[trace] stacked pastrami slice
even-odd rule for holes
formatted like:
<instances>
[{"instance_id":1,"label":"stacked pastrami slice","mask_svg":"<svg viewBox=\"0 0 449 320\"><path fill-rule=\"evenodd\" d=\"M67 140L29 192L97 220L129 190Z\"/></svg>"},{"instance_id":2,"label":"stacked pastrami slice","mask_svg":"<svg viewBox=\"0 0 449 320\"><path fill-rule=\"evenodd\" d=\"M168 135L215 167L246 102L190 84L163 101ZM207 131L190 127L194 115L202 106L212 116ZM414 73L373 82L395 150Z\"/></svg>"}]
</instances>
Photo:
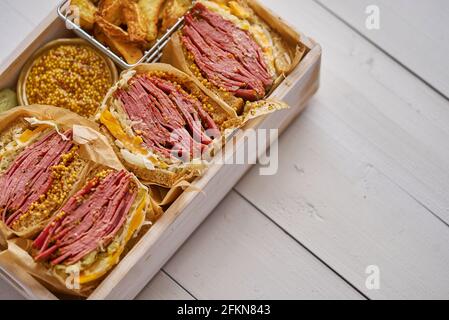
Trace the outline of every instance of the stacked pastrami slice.
<instances>
[{"instance_id":1,"label":"stacked pastrami slice","mask_svg":"<svg viewBox=\"0 0 449 320\"><path fill-rule=\"evenodd\" d=\"M4 174L0 178L0 209L2 212L2 221L8 226L12 226L20 217L28 212L33 203L35 203L48 192L53 182L52 167L60 163L62 156L68 152L74 145L72 139L72 131L70 130L63 135L68 139L64 139L55 131L50 133L24 150L15 160Z\"/></svg>"},{"instance_id":2,"label":"stacked pastrami slice","mask_svg":"<svg viewBox=\"0 0 449 320\"><path fill-rule=\"evenodd\" d=\"M138 191L133 181L131 174L123 171L110 171L103 179L100 174L91 180L69 200L34 242L34 247L39 250L35 258L38 261L46 261L50 260L53 265L63 264L70 265L77 263L89 254L101 248L107 248L113 241L127 220L131 208L137 196Z\"/></svg>"},{"instance_id":3,"label":"stacked pastrami slice","mask_svg":"<svg viewBox=\"0 0 449 320\"><path fill-rule=\"evenodd\" d=\"M119 89L114 93L114 97L120 100L126 113L132 122L132 129L137 135L141 136L144 144L149 148L167 158L176 157L186 160L199 159L212 141L220 135L219 129L207 112L203 108L202 103L196 98L188 94L176 83L153 76L144 75L134 78L127 89Z\"/></svg>"},{"instance_id":4,"label":"stacked pastrami slice","mask_svg":"<svg viewBox=\"0 0 449 320\"><path fill-rule=\"evenodd\" d=\"M182 40L185 47L193 56L195 63L205 78L217 87L233 93L244 100L253 101L262 99L273 84L273 79L268 70L261 47L253 40L247 31L241 29L218 14L208 9L202 3L197 3L191 11L185 18Z\"/></svg>"}]
</instances>

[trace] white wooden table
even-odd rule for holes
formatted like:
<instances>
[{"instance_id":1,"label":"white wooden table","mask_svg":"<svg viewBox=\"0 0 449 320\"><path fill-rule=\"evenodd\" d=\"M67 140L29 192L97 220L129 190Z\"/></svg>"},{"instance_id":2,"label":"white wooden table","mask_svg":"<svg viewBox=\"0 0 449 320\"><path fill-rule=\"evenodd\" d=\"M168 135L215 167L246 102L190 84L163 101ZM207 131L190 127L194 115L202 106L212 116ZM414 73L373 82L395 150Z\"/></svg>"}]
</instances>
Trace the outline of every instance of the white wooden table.
<instances>
[{"instance_id":1,"label":"white wooden table","mask_svg":"<svg viewBox=\"0 0 449 320\"><path fill-rule=\"evenodd\" d=\"M322 88L305 112L280 139L280 170L276 176L260 177L256 167L245 177L140 295L138 299L302 299L322 299L449 298L449 53L449 3L445 0L415 1L397 0L262 0L270 7L299 29L317 40L323 47ZM35 26L56 6L57 0L0 0L0 60L4 59ZM373 4L380 8L380 30L366 29L366 7ZM379 289L366 285L369 265L380 272ZM20 298L17 294L4 283L0 281L0 299Z\"/></svg>"}]
</instances>

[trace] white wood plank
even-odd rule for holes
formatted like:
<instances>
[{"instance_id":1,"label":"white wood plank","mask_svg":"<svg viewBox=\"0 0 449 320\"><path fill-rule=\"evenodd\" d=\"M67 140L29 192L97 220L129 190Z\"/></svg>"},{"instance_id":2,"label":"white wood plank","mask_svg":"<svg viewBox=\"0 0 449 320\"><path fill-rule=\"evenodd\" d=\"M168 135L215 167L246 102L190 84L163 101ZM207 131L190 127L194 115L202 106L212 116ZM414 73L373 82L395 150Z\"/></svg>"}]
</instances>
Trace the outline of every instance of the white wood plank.
<instances>
[{"instance_id":1,"label":"white wood plank","mask_svg":"<svg viewBox=\"0 0 449 320\"><path fill-rule=\"evenodd\" d=\"M15 11L4 2L0 2L0 30L2 30L0 37L1 46L0 55L0 61L4 59L11 54L18 44L19 41L27 36L32 30L34 25L29 21L21 15Z\"/></svg>"},{"instance_id":2,"label":"white wood plank","mask_svg":"<svg viewBox=\"0 0 449 320\"><path fill-rule=\"evenodd\" d=\"M164 269L178 282L198 299L321 299L358 299L362 297L341 279L234 192L231 192L215 211L180 250Z\"/></svg>"},{"instance_id":3,"label":"white wood plank","mask_svg":"<svg viewBox=\"0 0 449 320\"><path fill-rule=\"evenodd\" d=\"M324 5L390 54L448 97L449 97L449 64L447 60L449 53L449 30L448 26L449 14L449 2L445 0L417 1L401 0L347 0L343 1L337 0L317 0ZM379 7L381 20L380 30L368 30L365 25L366 17L365 11L367 6L375 4Z\"/></svg>"},{"instance_id":4,"label":"white wood plank","mask_svg":"<svg viewBox=\"0 0 449 320\"><path fill-rule=\"evenodd\" d=\"M289 5L284 2L263 1L277 7L287 20L294 21L298 28L320 41L324 52L321 90L304 116L295 123L281 139L279 173L272 177L260 177L255 167L236 189L344 277L371 298L449 298L449 228L424 207L428 207L442 219L449 222L449 154L448 136L449 109L446 101L383 54L318 5L308 1L299 1ZM378 265L381 271L381 290L370 291L365 286L365 268L370 265Z\"/></svg>"},{"instance_id":5,"label":"white wood plank","mask_svg":"<svg viewBox=\"0 0 449 320\"><path fill-rule=\"evenodd\" d=\"M138 300L195 300L192 296L181 287L177 284L166 274L161 271L155 276L152 280L142 291L136 298Z\"/></svg>"},{"instance_id":6,"label":"white wood plank","mask_svg":"<svg viewBox=\"0 0 449 320\"><path fill-rule=\"evenodd\" d=\"M371 149L371 161L393 180L442 219L449 223L449 146L449 113L448 102L374 47L369 44L317 4L309 1L298 1L288 7L284 2L264 0L265 4L277 9L279 13L301 30L320 40L324 51L322 79L326 88L321 90L328 100L328 105L347 125L367 142L360 145L358 151L367 153Z\"/></svg>"}]
</instances>

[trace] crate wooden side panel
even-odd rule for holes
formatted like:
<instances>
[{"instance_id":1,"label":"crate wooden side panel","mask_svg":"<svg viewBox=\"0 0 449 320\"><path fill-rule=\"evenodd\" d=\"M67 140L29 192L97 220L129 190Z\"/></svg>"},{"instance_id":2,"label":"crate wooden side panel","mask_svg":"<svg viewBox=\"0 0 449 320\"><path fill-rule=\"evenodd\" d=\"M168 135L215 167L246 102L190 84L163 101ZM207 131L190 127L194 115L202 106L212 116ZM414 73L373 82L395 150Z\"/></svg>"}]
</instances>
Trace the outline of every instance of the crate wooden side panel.
<instances>
[{"instance_id":1,"label":"crate wooden side panel","mask_svg":"<svg viewBox=\"0 0 449 320\"><path fill-rule=\"evenodd\" d=\"M29 36L20 43L15 52L5 59L3 63L0 67L0 88L10 88L15 89L20 72L24 65L35 51L48 42L57 38L70 37L74 37L73 33L66 29L64 24L57 18L56 12L52 12L45 20L41 22ZM8 283L27 299L34 300L40 299L51 300L58 298L31 276L25 272L10 264L0 265L0 277Z\"/></svg>"}]
</instances>

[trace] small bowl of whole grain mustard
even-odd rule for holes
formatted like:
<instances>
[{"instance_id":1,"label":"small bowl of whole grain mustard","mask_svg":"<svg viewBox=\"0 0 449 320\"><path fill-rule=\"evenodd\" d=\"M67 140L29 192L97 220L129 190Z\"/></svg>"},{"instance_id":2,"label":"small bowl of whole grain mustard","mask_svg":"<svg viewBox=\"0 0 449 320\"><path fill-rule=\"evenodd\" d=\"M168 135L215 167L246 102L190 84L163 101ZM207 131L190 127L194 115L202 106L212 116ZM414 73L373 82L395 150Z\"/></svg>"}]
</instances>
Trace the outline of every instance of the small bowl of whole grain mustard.
<instances>
[{"instance_id":1,"label":"small bowl of whole grain mustard","mask_svg":"<svg viewBox=\"0 0 449 320\"><path fill-rule=\"evenodd\" d=\"M17 86L17 94L20 105L49 105L64 108L88 118L94 115L100 106L109 89L118 79L117 69L113 62L83 39L59 39L49 43L37 51L25 65L21 72Z\"/></svg>"}]
</instances>

